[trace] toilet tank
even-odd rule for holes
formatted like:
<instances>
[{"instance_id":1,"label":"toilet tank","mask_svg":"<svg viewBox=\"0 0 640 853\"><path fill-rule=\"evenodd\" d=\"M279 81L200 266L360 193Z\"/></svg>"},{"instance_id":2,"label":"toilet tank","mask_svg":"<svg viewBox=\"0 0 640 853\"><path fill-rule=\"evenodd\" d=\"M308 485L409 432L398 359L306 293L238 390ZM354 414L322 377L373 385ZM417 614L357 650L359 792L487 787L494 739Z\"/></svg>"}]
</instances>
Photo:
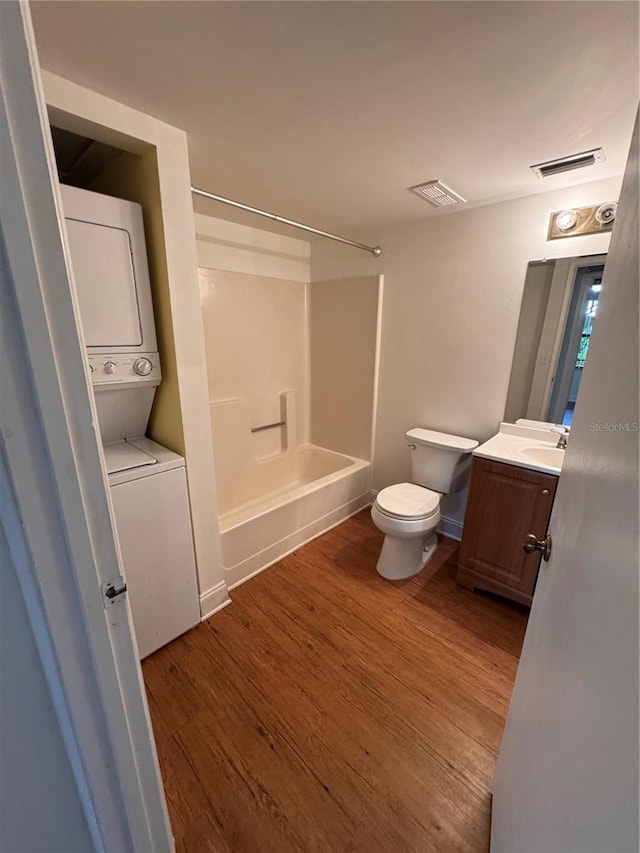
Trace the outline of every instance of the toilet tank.
<instances>
[{"instance_id":1,"label":"toilet tank","mask_svg":"<svg viewBox=\"0 0 640 853\"><path fill-rule=\"evenodd\" d=\"M460 491L465 486L471 459L471 451L478 446L478 441L421 428L415 428L405 434L411 450L412 468L412 482L443 494Z\"/></svg>"}]
</instances>

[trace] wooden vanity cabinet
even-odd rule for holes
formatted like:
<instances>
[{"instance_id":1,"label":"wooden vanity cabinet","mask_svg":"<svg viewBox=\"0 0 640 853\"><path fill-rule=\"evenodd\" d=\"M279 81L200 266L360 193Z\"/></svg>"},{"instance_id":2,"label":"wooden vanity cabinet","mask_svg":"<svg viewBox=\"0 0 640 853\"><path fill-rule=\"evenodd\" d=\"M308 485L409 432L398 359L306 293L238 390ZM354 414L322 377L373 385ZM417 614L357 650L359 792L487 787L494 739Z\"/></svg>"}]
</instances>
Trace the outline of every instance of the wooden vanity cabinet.
<instances>
[{"instance_id":1,"label":"wooden vanity cabinet","mask_svg":"<svg viewBox=\"0 0 640 853\"><path fill-rule=\"evenodd\" d=\"M457 580L463 586L470 589L484 589L504 596L526 605L531 604L541 558L541 552L526 553L523 547L525 536L533 532L540 541L546 535L557 484L559 477L476 457L473 461L462 543L460 547Z\"/></svg>"}]
</instances>

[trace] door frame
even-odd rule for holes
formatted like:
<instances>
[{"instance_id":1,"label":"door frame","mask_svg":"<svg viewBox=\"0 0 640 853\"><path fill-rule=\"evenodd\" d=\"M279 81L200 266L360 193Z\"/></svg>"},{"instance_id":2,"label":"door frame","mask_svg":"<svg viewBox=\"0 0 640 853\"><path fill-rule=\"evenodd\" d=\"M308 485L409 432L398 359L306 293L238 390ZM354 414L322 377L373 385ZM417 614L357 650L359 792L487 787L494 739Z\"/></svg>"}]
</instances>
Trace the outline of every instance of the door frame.
<instances>
[{"instance_id":1,"label":"door frame","mask_svg":"<svg viewBox=\"0 0 640 853\"><path fill-rule=\"evenodd\" d=\"M585 322L584 307L588 299L587 295L591 285L585 281L580 284L580 293L576 292L580 271L591 266L597 266L599 263L585 263L576 264L573 275L573 282L569 278L567 282L568 296L568 304L563 333L560 337L557 358L549 389L549 396L544 420L561 424L566 407L566 402L569 395L575 367L575 363L582 331ZM573 314L572 307L575 303L577 310ZM604 255L602 263L603 269L606 259Z\"/></svg>"},{"instance_id":2,"label":"door frame","mask_svg":"<svg viewBox=\"0 0 640 853\"><path fill-rule=\"evenodd\" d=\"M96 850L167 851L174 850L127 597L107 608L101 586L121 572L106 477L99 451L96 415L87 375L75 294L71 283L54 159L29 9L25 2L9 0L0 4L0 120L3 144L0 148L0 249L3 253L3 312L0 444L8 499L1 504L0 519L10 544L15 547L14 564L67 753ZM28 546L20 559L19 544Z\"/></svg>"}]
</instances>

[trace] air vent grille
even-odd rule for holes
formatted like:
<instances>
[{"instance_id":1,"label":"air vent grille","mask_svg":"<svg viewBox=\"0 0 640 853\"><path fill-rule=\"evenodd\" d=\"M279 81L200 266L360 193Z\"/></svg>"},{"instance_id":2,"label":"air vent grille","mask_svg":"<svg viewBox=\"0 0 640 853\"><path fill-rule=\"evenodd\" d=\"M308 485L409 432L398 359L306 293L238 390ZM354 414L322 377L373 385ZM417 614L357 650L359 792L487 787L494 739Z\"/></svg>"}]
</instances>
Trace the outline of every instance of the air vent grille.
<instances>
[{"instance_id":1,"label":"air vent grille","mask_svg":"<svg viewBox=\"0 0 640 853\"><path fill-rule=\"evenodd\" d=\"M542 178L573 170L583 168L606 160L602 147L555 160L533 165L530 167L537 177Z\"/></svg>"},{"instance_id":2,"label":"air vent grille","mask_svg":"<svg viewBox=\"0 0 640 853\"><path fill-rule=\"evenodd\" d=\"M466 202L465 199L438 180L428 182L411 187L410 191L437 207L446 207Z\"/></svg>"}]
</instances>

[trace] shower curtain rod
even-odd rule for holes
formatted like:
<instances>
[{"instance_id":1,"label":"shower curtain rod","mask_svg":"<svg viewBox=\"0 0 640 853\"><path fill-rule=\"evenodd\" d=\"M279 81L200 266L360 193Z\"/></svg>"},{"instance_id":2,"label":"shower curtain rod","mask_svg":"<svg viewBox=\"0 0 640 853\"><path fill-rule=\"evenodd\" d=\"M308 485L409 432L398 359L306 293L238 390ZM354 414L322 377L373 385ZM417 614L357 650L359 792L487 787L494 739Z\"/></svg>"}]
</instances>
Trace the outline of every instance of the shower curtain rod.
<instances>
[{"instance_id":1,"label":"shower curtain rod","mask_svg":"<svg viewBox=\"0 0 640 853\"><path fill-rule=\"evenodd\" d=\"M380 246L372 247L301 223L288 219L279 216L269 212L246 205L242 203L202 190L192 186L191 192L196 195L231 206L238 209L264 217L280 223L349 245L362 250L369 252L375 257L381 257L382 251Z\"/></svg>"}]
</instances>

